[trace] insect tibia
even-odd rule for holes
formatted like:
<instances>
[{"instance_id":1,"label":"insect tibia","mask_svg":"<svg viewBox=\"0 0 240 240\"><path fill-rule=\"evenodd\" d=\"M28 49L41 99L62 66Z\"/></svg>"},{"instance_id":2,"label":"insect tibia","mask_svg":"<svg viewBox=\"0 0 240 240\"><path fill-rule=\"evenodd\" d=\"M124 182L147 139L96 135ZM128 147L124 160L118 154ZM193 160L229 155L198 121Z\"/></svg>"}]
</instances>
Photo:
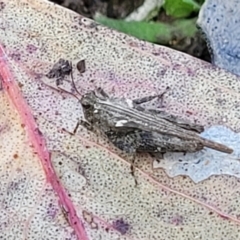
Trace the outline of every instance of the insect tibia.
<instances>
[{"instance_id":1,"label":"insect tibia","mask_svg":"<svg viewBox=\"0 0 240 240\"><path fill-rule=\"evenodd\" d=\"M203 138L202 139L202 144L206 147L222 152L231 154L233 151L234 150L224 145L210 140Z\"/></svg>"}]
</instances>

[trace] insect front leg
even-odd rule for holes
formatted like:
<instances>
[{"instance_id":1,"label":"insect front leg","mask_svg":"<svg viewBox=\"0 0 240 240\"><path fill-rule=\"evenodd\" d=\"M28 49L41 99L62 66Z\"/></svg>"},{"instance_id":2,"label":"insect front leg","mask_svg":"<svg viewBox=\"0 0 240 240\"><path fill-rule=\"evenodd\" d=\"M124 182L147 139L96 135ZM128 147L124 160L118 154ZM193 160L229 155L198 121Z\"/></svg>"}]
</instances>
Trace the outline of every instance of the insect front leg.
<instances>
[{"instance_id":1,"label":"insect front leg","mask_svg":"<svg viewBox=\"0 0 240 240\"><path fill-rule=\"evenodd\" d=\"M67 130L64 128L62 128L62 130L68 133L73 136L77 133L79 126L83 126L84 127L89 131L93 132L93 126L89 123L88 122L81 119L80 121L79 119L73 131L71 132Z\"/></svg>"}]
</instances>

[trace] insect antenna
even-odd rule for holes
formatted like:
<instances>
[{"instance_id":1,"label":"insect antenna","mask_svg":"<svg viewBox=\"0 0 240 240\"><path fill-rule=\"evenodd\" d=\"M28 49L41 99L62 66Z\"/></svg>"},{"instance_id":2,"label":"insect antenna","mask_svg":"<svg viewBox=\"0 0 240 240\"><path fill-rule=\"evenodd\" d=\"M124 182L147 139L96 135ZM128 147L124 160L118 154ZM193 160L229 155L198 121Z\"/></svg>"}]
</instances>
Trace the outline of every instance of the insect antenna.
<instances>
[{"instance_id":1,"label":"insect antenna","mask_svg":"<svg viewBox=\"0 0 240 240\"><path fill-rule=\"evenodd\" d=\"M76 95L71 92L64 89L58 86L56 87L54 87L42 81L41 81L43 84L52 89L59 92L63 92L70 95L74 97L78 100L80 101L80 98Z\"/></svg>"}]
</instances>

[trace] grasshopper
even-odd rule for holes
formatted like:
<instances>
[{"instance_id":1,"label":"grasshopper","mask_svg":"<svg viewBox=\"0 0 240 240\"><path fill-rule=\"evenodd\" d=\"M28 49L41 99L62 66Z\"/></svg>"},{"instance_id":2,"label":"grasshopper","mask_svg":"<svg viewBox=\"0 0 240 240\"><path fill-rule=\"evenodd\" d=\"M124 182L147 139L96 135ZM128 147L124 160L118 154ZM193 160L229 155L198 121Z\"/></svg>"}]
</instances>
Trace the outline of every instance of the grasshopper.
<instances>
[{"instance_id":1,"label":"grasshopper","mask_svg":"<svg viewBox=\"0 0 240 240\"><path fill-rule=\"evenodd\" d=\"M86 123L93 129L98 129L105 134L114 145L120 149L128 153L143 152L154 153L177 152L195 152L201 150L205 147L229 154L233 152L232 149L222 144L204 138L199 135L204 129L204 127L200 125L186 121L177 117L168 114L162 111L148 110L142 107L141 104L152 100L163 95L156 95L134 100L114 98L109 97L100 87L97 90L88 92L82 97L80 101L82 105Z\"/></svg>"},{"instance_id":2,"label":"grasshopper","mask_svg":"<svg viewBox=\"0 0 240 240\"><path fill-rule=\"evenodd\" d=\"M144 152L153 153L178 152L195 152L201 150L205 147L229 154L233 152L232 149L222 144L203 138L198 134L204 131L204 127L198 124L192 123L162 111L146 109L140 105L156 98L162 98L165 92L159 95L149 96L134 100L119 98L109 97L103 89L98 88L94 91L87 92L79 99L83 109L85 120L80 122L89 129L104 133L113 144L120 149L128 153ZM48 78L56 78L56 84L59 89L76 97L75 95L59 87L66 75L72 75L72 66L71 62L60 58L47 75ZM80 60L77 65L77 68L81 74L85 72L85 60ZM72 85L78 94L75 84L72 77ZM74 132L75 133L79 124L79 122Z\"/></svg>"}]
</instances>

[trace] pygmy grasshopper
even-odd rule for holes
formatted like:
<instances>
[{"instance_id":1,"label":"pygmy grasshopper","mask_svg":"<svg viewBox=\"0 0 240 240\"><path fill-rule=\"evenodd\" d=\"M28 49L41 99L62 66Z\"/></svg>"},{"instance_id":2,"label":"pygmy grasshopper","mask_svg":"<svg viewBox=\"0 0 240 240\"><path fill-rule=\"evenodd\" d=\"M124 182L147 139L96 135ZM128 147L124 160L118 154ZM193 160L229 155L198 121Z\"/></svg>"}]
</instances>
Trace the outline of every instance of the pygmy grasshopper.
<instances>
[{"instance_id":1,"label":"pygmy grasshopper","mask_svg":"<svg viewBox=\"0 0 240 240\"><path fill-rule=\"evenodd\" d=\"M114 145L120 149L128 153L144 152L153 153L178 152L195 152L207 147L225 153L233 153L232 149L224 145L204 138L199 135L204 130L203 126L189 122L161 111L153 110L149 110L141 107L141 104L152 100L163 95L150 96L134 100L109 97L100 87L95 91L91 91L83 95L80 101L82 105L86 123L83 122L85 126L92 129L105 134ZM65 75L70 75L72 71L72 65L68 60L60 59L53 67L46 76L50 78L56 77L56 86L61 85ZM83 59L76 65L80 73L85 72L85 61ZM73 87L77 90L72 78ZM72 95L70 92L60 89Z\"/></svg>"},{"instance_id":2,"label":"pygmy grasshopper","mask_svg":"<svg viewBox=\"0 0 240 240\"><path fill-rule=\"evenodd\" d=\"M106 135L113 144L120 149L128 153L143 152L154 153L177 152L195 152L207 147L225 153L233 153L232 149L224 145L204 138L199 135L204 129L201 125L190 123L184 120L165 113L160 111L148 110L140 106L142 103L147 102L159 96L159 95L147 97L140 99L134 100L114 98L109 97L100 87L97 90L88 92L82 97L80 101L82 105L86 122L90 128L99 130Z\"/></svg>"}]
</instances>

